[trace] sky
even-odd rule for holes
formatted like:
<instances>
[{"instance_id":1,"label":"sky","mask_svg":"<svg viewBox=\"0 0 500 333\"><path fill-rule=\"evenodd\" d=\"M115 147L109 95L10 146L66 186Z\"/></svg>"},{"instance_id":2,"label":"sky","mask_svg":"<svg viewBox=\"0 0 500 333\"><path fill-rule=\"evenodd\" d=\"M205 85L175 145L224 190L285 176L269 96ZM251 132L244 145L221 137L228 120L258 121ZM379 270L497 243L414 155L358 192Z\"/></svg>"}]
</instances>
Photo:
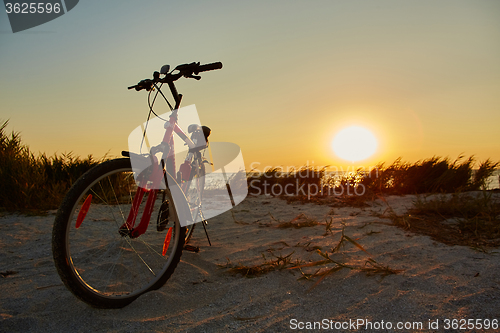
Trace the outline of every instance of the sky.
<instances>
[{"instance_id":1,"label":"sky","mask_svg":"<svg viewBox=\"0 0 500 333\"><path fill-rule=\"evenodd\" d=\"M478 161L500 159L500 2L496 1L250 1L198 1L180 2L164 1L84 0L62 17L22 32L12 33L5 10L0 12L0 121L9 120L8 131L16 131L35 154L44 153L50 156L71 152L77 156L117 156L126 149L128 134L147 119L147 93L126 90L165 64L175 65L194 61L204 63L222 61L224 69L203 74L202 80L179 80L177 86L184 95L183 106L195 104L202 123L212 128L211 141L232 142L240 146L247 169L262 170L267 166L370 166L382 161L389 163L400 157L409 163L439 155L454 160L460 155L475 156ZM377 151L371 157L354 163L338 158L331 148L335 134L348 126L361 126L371 131L378 141ZM157 112L167 112L162 105Z\"/></svg>"}]
</instances>

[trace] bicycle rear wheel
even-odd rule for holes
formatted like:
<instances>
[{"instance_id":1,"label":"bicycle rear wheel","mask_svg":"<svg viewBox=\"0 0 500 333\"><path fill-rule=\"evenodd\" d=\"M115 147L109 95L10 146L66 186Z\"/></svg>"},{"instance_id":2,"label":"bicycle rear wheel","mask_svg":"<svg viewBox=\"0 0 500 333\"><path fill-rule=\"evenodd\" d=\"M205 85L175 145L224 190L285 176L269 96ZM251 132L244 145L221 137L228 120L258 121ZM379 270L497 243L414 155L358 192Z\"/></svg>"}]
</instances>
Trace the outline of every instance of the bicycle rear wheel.
<instances>
[{"instance_id":1,"label":"bicycle rear wheel","mask_svg":"<svg viewBox=\"0 0 500 333\"><path fill-rule=\"evenodd\" d=\"M66 287L77 297L94 307L111 308L119 308L125 306L147 291L160 288L172 274L180 259L185 237L185 228L181 227L174 205L169 206L168 226L160 231L156 223L150 222L144 234L135 238L123 228L129 214L137 187L129 158L121 158L102 163L90 170L75 183L66 196L55 217L52 239L52 245L54 261L59 274ZM157 196L151 217L153 222L161 212L163 193ZM142 212L148 195L155 195L159 192L148 191L141 203L139 212ZM163 190L167 201L173 202L169 188ZM139 224L142 215L138 214L135 227Z\"/></svg>"},{"instance_id":2,"label":"bicycle rear wheel","mask_svg":"<svg viewBox=\"0 0 500 333\"><path fill-rule=\"evenodd\" d=\"M196 159L192 166L191 174L189 184L185 193L186 198L190 209L192 218L194 222L199 222L204 220L202 212L202 200L205 183L205 166L200 159ZM193 234L195 228L195 224L192 224L187 227L185 241L186 245L190 240Z\"/></svg>"}]
</instances>

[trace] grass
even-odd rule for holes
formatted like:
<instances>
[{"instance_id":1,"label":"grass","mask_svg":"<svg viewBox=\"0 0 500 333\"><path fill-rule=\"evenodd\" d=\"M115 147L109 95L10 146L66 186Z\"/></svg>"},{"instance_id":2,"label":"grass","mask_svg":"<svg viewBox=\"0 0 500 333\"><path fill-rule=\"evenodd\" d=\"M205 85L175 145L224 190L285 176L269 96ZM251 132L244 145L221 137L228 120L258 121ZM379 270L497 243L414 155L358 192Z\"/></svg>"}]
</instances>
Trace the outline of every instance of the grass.
<instances>
[{"instance_id":1,"label":"grass","mask_svg":"<svg viewBox=\"0 0 500 333\"><path fill-rule=\"evenodd\" d=\"M268 194L276 196L280 196L289 194L289 196L307 196L309 190L313 190L319 194L321 181L325 175L325 168L320 168L309 166L304 166L297 169L293 168L285 171L284 168L278 167L269 168L262 172L258 173L250 172L247 176L247 180L249 187L249 194L253 195Z\"/></svg>"},{"instance_id":2,"label":"grass","mask_svg":"<svg viewBox=\"0 0 500 333\"><path fill-rule=\"evenodd\" d=\"M291 257L294 252L292 252L285 256L280 255L276 256L274 254L270 254L274 257L274 259L268 260L264 254L262 255L264 259L264 263L249 266L241 264L233 265L228 258L228 262L224 265L219 265L220 267L225 268L229 268L229 272L232 274L239 274L245 277L255 277L272 271L285 269L285 268L289 267L292 262L292 258Z\"/></svg>"},{"instance_id":3,"label":"grass","mask_svg":"<svg viewBox=\"0 0 500 333\"><path fill-rule=\"evenodd\" d=\"M342 174L328 172L326 167L318 167L304 166L297 170L293 169L285 171L282 167L269 168L263 172L257 173L250 172L247 177L249 188L249 194L254 195L266 194L286 199L289 203L293 202L327 204L333 207L367 207L367 201L372 201L380 195L394 195L436 193L450 193L486 189L488 180L500 163L487 160L477 163L473 156L466 158L462 156L453 161L448 158L434 157L413 163L404 162L399 158L387 167L384 163L380 163L370 171L359 169L355 171Z\"/></svg>"},{"instance_id":4,"label":"grass","mask_svg":"<svg viewBox=\"0 0 500 333\"><path fill-rule=\"evenodd\" d=\"M370 257L366 260L364 265L350 265L331 258L328 253L317 250L317 253L325 259L317 261L311 263L298 265L288 269L299 269L302 275L302 278L308 280L313 279L317 279L314 285L308 290L311 290L315 287L328 276L343 269L355 270L363 272L369 275L373 275L378 274L384 277L389 275L402 273L404 270L394 269L380 264ZM331 265L332 263L334 267L324 267L317 270L313 273L306 273L301 269L308 267L314 267ZM360 244L355 243L359 248Z\"/></svg>"},{"instance_id":5,"label":"grass","mask_svg":"<svg viewBox=\"0 0 500 333\"><path fill-rule=\"evenodd\" d=\"M368 172L361 170L343 174L329 174L326 167L315 167L307 165L297 169L286 169L277 166L258 173L249 172L247 176L248 191L250 195L268 194L286 199L289 202L311 202L338 207L348 206L361 208L367 206L367 202L373 200L380 194L403 194L448 193L477 190L486 188L488 179L500 163L488 160L476 164L473 157L466 158L460 157L453 162L447 158L435 157L413 163L403 162L400 158L387 167L382 163ZM86 158L75 157L70 153L49 157L44 154L34 155L22 141L19 132L7 133L8 121L4 121L0 129L0 211L36 211L54 209L58 207L64 195L73 183L85 172L106 158L95 159L90 155Z\"/></svg>"},{"instance_id":6,"label":"grass","mask_svg":"<svg viewBox=\"0 0 500 333\"><path fill-rule=\"evenodd\" d=\"M300 270L303 279L317 279L316 283L310 288L310 290L319 284L324 279L328 276L343 269L356 270L372 275L376 274L384 276L401 273L404 270L394 269L383 265L371 258L372 255L361 245L355 240L345 234L345 226L344 224L341 233L340 239L336 246L331 250L331 254L338 253L347 244L353 245L369 256L365 261L364 265L349 264L341 261L332 259L329 254L318 249L315 251L324 259L305 264L300 264L287 268ZM311 267L321 267L313 273L307 273L303 271L303 268L308 268Z\"/></svg>"},{"instance_id":7,"label":"grass","mask_svg":"<svg viewBox=\"0 0 500 333\"><path fill-rule=\"evenodd\" d=\"M218 265L222 268L227 268L229 273L234 275L238 274L249 278L259 276L277 270L299 270L302 276L298 279L317 280L310 290L319 284L323 279L332 274L343 269L347 269L360 271L370 275L378 274L384 276L392 274L399 274L403 270L393 269L376 262L368 251L354 239L345 234L345 223L342 223L343 226L338 243L329 251L322 251L322 247L313 245L309 242L303 244L298 243L292 247L301 248L307 252L315 251L324 259L307 263L301 259L292 257L296 252L295 250L285 255L280 254L275 256L274 252L276 249L270 247L267 251L271 253L272 259L268 259L263 253L262 256L265 262L252 265L245 265L241 263L236 264L232 264L228 258L226 265ZM333 219L327 215L325 223L321 223L303 214L298 215L290 221L284 222L277 220L270 214L270 218L278 223L277 228L296 228L311 227L321 225L325 225L325 232L323 236L335 235L331 229ZM330 254L338 254L348 244L353 245L370 257L365 260L364 265L352 264L330 257ZM290 247L285 241L276 242L279 246L279 251ZM311 268L319 268L313 272L306 272ZM307 223L301 225L299 221ZM241 221L234 221L241 224Z\"/></svg>"},{"instance_id":8,"label":"grass","mask_svg":"<svg viewBox=\"0 0 500 333\"><path fill-rule=\"evenodd\" d=\"M60 156L47 157L44 153L36 157L31 151L28 146L22 143L19 132L7 133L6 128L9 121L5 121L0 127L0 209L8 211L20 211L24 212L56 209L70 186L86 171L101 161L94 159L91 155L84 159L74 157L71 153Z\"/></svg>"},{"instance_id":9,"label":"grass","mask_svg":"<svg viewBox=\"0 0 500 333\"><path fill-rule=\"evenodd\" d=\"M390 209L388 217L398 226L413 232L427 235L440 242L451 245L464 245L484 250L490 247L500 247L500 198L495 193L487 191L472 192L434 195L430 197L419 196L414 203L414 207L405 214L399 216Z\"/></svg>"},{"instance_id":10,"label":"grass","mask_svg":"<svg viewBox=\"0 0 500 333\"><path fill-rule=\"evenodd\" d=\"M476 164L473 156L466 159L460 157L452 162L448 158L436 157L412 163L402 162L400 158L386 168L382 163L375 169L370 172L369 176L364 178L362 182L367 188L376 193L395 194L449 193L485 189L487 180L499 165L499 162L493 162L488 159L486 161L480 162L477 170L473 169Z\"/></svg>"}]
</instances>

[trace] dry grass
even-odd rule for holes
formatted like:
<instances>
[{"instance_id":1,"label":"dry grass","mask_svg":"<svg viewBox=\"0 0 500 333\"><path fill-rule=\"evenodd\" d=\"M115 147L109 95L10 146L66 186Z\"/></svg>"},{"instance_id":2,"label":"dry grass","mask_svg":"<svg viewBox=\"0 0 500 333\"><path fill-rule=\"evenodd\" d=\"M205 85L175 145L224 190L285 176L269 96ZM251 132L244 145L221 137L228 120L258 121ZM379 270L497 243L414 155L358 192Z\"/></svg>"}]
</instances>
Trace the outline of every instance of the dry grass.
<instances>
[{"instance_id":1,"label":"dry grass","mask_svg":"<svg viewBox=\"0 0 500 333\"><path fill-rule=\"evenodd\" d=\"M58 207L63 197L74 181L79 178L82 174L101 161L89 156L85 159L74 157L71 153L60 156L47 157L43 154L36 156L30 151L28 146L23 144L19 133L13 132L9 135L5 132L9 121L5 121L0 127L0 184L0 210L29 212L53 209Z\"/></svg>"},{"instance_id":2,"label":"dry grass","mask_svg":"<svg viewBox=\"0 0 500 333\"><path fill-rule=\"evenodd\" d=\"M325 204L335 207L365 207L380 194L397 194L450 193L485 189L489 178L500 164L488 159L477 164L473 156L466 158L462 156L453 161L448 158L434 157L413 163L403 162L400 158L387 167L383 163L379 163L376 168L369 171L359 169L354 172L342 173L330 173L324 168L305 166L297 170L286 171L279 167L271 168L261 173L248 173L247 178L249 186L249 193L253 195L268 194L285 199L289 203L309 203Z\"/></svg>"},{"instance_id":3,"label":"dry grass","mask_svg":"<svg viewBox=\"0 0 500 333\"><path fill-rule=\"evenodd\" d=\"M376 274L384 276L401 273L404 270L393 269L387 266L380 264L371 258L371 254L355 240L345 234L345 225L342 229L340 239L336 246L331 251L332 254L337 253L348 243L353 245L370 256L365 261L364 265L349 264L341 261L332 259L329 254L318 249L316 252L324 259L309 263L297 265L289 268L290 269L298 269L302 275L302 279L318 279L310 289L310 290L317 286L320 282L328 276L343 269L356 270L372 275ZM304 272L304 268L309 268L312 267L322 267L311 273Z\"/></svg>"},{"instance_id":4,"label":"dry grass","mask_svg":"<svg viewBox=\"0 0 500 333\"><path fill-rule=\"evenodd\" d=\"M357 171L343 174L328 175L327 167L315 167L307 165L297 169L285 170L281 167L270 168L261 173L248 172L247 179L249 194L256 195L266 193L283 198L290 202L309 202L336 207L364 207L379 194L449 193L482 189L487 186L487 181L500 163L489 160L479 163L477 171L472 168L477 164L472 156L467 159L460 157L452 163L448 158L434 157L414 163L402 162L400 158L386 168L382 162L370 172ZM44 153L36 157L22 141L19 133L13 132L9 135L6 130L9 121L5 121L0 127L0 180L2 184L0 191L0 210L15 211L45 210L58 208L62 198L74 181L93 166L106 159L95 160L91 155L86 158L75 157L70 153L59 156L47 157ZM242 173L234 177L245 177Z\"/></svg>"},{"instance_id":5,"label":"dry grass","mask_svg":"<svg viewBox=\"0 0 500 333\"><path fill-rule=\"evenodd\" d=\"M477 170L473 169L476 164L473 156L466 159L462 156L452 162L448 158L434 157L411 164L398 159L388 167L384 167L383 163L379 164L377 168L372 171L369 176L363 180L363 184L372 191L376 193L394 194L449 193L484 189L488 179L499 165L499 162L493 162L489 159L480 163Z\"/></svg>"},{"instance_id":6,"label":"dry grass","mask_svg":"<svg viewBox=\"0 0 500 333\"><path fill-rule=\"evenodd\" d=\"M347 264L333 259L325 252L318 250L317 253L325 259L288 268L290 269L299 269L302 275L301 279L317 279L316 281L309 290L311 290L315 287L328 276L343 269L355 270L363 272L369 275L380 275L384 277L388 275L403 273L403 270L394 269L380 264L370 257L366 259L364 266ZM307 273L303 271L303 268L313 267L317 267L322 266L321 268L312 273Z\"/></svg>"},{"instance_id":7,"label":"dry grass","mask_svg":"<svg viewBox=\"0 0 500 333\"><path fill-rule=\"evenodd\" d=\"M257 173L250 171L247 176L247 180L249 187L249 194L254 195L268 194L275 196L302 196L307 196L309 191L320 192L320 187L321 181L325 175L325 171L326 167L320 168L309 166L304 166L297 169L292 168L287 170L281 167L275 167L267 169L262 172Z\"/></svg>"},{"instance_id":8,"label":"dry grass","mask_svg":"<svg viewBox=\"0 0 500 333\"><path fill-rule=\"evenodd\" d=\"M219 267L224 268L229 268L228 272L232 274L239 274L245 277L254 277L259 276L266 273L277 270L281 270L288 267L292 262L292 256L294 252L292 252L284 256L280 255L276 256L272 253L271 254L274 259L268 260L264 254L262 254L265 263L247 266L240 263L236 265L232 264L228 258L228 262L224 265L219 265ZM296 261L297 264L301 262Z\"/></svg>"},{"instance_id":9,"label":"dry grass","mask_svg":"<svg viewBox=\"0 0 500 333\"><path fill-rule=\"evenodd\" d=\"M307 252L316 251L323 259L314 262L306 263L301 259L291 257L295 254L295 250L285 255L275 255L273 251L280 250L291 247L285 242L281 241L276 243L280 248L270 248L267 250L271 255L273 259L269 260L263 253L264 262L252 265L246 265L239 263L235 265L231 263L229 259L225 265L218 265L223 268L228 268L228 272L232 274L238 274L248 277L254 277L277 270L289 269L292 270L299 270L302 276L300 279L318 279L311 288L312 289L326 277L344 268L363 272L369 275L375 274L385 276L402 272L402 270L393 269L387 266L380 264L370 257L373 257L365 248L354 239L345 234L345 225L343 222L343 226L338 243L330 251L331 254L339 254L344 247L350 244L362 251L369 256L365 261L364 265L352 264L331 258L327 251L323 252L320 246L314 245L309 242L303 244L299 243L292 247L301 248ZM303 214L300 214L291 220L286 222L279 221L270 214L271 219L278 223L277 228L293 228L312 227L320 225L325 225L325 232L324 236L334 235L332 228L333 218L328 216L325 219L326 223L321 223ZM307 270L314 267L319 267L315 272L308 272Z\"/></svg>"},{"instance_id":10,"label":"dry grass","mask_svg":"<svg viewBox=\"0 0 500 333\"><path fill-rule=\"evenodd\" d=\"M487 248L500 246L500 198L492 192L486 191L479 192L457 193L445 195L438 195L431 198L418 197L414 203L414 207L405 214L397 215L390 208L386 217L390 218L395 225L416 233L427 235L440 242L451 245L463 245L485 250Z\"/></svg>"}]
</instances>

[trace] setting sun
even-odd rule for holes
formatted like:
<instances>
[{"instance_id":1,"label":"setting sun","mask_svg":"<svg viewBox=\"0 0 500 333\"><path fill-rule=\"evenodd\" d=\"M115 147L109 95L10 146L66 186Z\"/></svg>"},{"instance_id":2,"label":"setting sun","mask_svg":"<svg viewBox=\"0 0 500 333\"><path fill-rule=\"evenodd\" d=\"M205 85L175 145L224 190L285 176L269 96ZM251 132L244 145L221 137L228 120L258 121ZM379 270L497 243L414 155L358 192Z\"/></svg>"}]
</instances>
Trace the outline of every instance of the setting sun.
<instances>
[{"instance_id":1,"label":"setting sun","mask_svg":"<svg viewBox=\"0 0 500 333\"><path fill-rule=\"evenodd\" d=\"M332 143L332 149L338 157L351 162L361 161L373 155L376 151L378 144L378 142L373 133L365 128L358 126L352 126L343 129L337 133Z\"/></svg>"}]
</instances>

